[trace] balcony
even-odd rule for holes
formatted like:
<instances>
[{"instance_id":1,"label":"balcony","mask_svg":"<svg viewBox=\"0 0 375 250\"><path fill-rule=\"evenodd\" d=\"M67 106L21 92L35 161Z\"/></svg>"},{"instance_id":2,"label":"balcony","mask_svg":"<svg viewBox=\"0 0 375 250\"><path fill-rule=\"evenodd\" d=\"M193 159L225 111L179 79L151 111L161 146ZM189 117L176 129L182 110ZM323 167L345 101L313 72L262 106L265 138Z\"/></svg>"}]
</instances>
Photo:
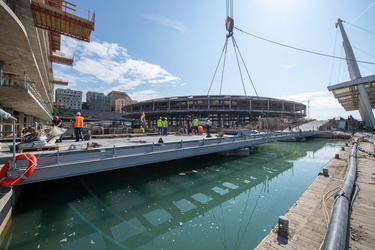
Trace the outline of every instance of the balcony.
<instances>
[{"instance_id":1,"label":"balcony","mask_svg":"<svg viewBox=\"0 0 375 250\"><path fill-rule=\"evenodd\" d=\"M52 105L45 102L35 86L35 82L31 81L25 73L21 75L13 72L2 71L1 69L0 74L0 98L2 102L7 104L7 106L11 107L15 110L22 110L22 112L38 117L45 120L50 120L51 118Z\"/></svg>"}]
</instances>

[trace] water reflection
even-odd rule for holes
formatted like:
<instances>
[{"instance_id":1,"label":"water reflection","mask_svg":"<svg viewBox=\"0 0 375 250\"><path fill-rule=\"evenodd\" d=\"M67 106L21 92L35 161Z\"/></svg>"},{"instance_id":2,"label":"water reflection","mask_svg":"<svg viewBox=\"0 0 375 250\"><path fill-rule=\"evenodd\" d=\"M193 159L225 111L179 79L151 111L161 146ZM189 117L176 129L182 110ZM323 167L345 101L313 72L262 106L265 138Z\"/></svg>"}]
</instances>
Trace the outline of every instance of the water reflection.
<instances>
[{"instance_id":1,"label":"water reflection","mask_svg":"<svg viewBox=\"0 0 375 250\"><path fill-rule=\"evenodd\" d=\"M11 249L82 249L86 247L93 249L247 249L255 247L276 222L275 218L284 213L302 193L291 194L291 192L308 187L314 179L321 164L311 161L310 173L306 172L306 165L303 174L312 176L309 181L294 177L299 170L294 167L297 160L311 159L311 155L325 155L327 150L332 152L325 157L327 162L343 143L316 140L305 143L274 143L252 148L250 156L245 158L223 157L212 155L96 174L80 177L28 185L17 205L13 218L13 222L0 246L8 243Z\"/></svg>"}]
</instances>

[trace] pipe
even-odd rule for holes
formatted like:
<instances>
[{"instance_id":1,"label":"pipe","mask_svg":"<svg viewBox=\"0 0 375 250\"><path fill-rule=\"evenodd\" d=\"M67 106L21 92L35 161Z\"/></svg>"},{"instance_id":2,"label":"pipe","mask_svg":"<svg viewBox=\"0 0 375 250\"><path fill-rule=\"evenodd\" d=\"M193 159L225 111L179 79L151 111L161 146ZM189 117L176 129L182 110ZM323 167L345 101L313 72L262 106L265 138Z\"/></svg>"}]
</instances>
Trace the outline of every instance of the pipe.
<instances>
[{"instance_id":1,"label":"pipe","mask_svg":"<svg viewBox=\"0 0 375 250\"><path fill-rule=\"evenodd\" d=\"M350 210L350 206L354 190L356 180L357 172L357 151L358 143L356 139L353 143L352 151L349 157L349 163L347 172L343 183L340 190L336 195L333 211L331 217L330 223L328 229L322 249L327 250L335 250L348 249L349 238Z\"/></svg>"}]
</instances>

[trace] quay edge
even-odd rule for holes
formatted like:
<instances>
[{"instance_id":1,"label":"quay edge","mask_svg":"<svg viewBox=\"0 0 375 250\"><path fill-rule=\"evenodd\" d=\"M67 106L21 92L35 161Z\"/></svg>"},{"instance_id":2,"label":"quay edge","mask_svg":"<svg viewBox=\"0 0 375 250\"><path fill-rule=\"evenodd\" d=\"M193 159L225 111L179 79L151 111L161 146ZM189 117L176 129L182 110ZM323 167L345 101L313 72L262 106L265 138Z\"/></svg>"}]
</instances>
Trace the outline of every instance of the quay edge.
<instances>
[{"instance_id":1,"label":"quay edge","mask_svg":"<svg viewBox=\"0 0 375 250\"><path fill-rule=\"evenodd\" d=\"M288 218L289 226L289 232L287 236L279 235L277 223L270 232L258 245L255 249L259 250L272 249L322 249L328 226L328 222L324 219L331 217L324 211L331 211L334 205L334 194L339 191L347 171L350 152L352 148L351 141L349 141L328 164L324 170L328 171L328 177L323 174L319 174L317 178L288 211L283 215L279 215ZM375 183L374 177L372 176L375 171L375 156L358 151L358 166L357 181L360 189L353 203L352 211L350 213L350 230L348 227L348 249L373 249L373 244L375 240L375 229L373 226L373 220L368 218L373 218L375 211L375 198L373 195L373 187ZM374 154L374 143L360 142L361 146L367 149L368 152ZM363 134L357 133L353 136L359 139Z\"/></svg>"}]
</instances>

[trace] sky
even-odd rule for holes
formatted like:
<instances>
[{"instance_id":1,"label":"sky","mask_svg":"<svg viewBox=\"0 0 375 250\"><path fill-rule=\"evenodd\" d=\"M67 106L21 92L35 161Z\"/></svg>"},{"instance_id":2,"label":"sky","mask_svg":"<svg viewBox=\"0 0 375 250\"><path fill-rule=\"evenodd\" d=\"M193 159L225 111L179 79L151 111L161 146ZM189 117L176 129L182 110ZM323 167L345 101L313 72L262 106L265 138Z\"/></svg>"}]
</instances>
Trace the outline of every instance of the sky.
<instances>
[{"instance_id":1,"label":"sky","mask_svg":"<svg viewBox=\"0 0 375 250\"><path fill-rule=\"evenodd\" d=\"M77 14L82 15L88 11L95 12L95 27L89 43L62 36L62 45L61 52L68 56L74 56L74 66L54 65L54 77L69 81L69 87L55 86L59 88L67 88L83 91L84 101L87 90L107 94L112 90L126 92L133 100L142 101L157 98L197 95L240 95L270 97L300 102L307 105L307 119L329 119L340 116L346 118L350 115L357 119L361 119L358 111L346 112L327 89L328 86L350 80L345 60L334 59L330 56L344 57L341 33L335 26L338 18L345 21L344 26L357 59L368 63L358 63L362 76L375 75L375 0L233 0L233 8L227 8L226 0L158 0L139 0L135 1L115 0L69 0L76 5ZM230 37L225 51L226 35L225 20L228 13L233 18L235 27L233 35L234 40ZM290 48L290 46L327 55L323 56ZM276 43L266 41L257 37L263 38ZM282 46L275 43L283 44L289 47Z\"/></svg>"}]
</instances>

